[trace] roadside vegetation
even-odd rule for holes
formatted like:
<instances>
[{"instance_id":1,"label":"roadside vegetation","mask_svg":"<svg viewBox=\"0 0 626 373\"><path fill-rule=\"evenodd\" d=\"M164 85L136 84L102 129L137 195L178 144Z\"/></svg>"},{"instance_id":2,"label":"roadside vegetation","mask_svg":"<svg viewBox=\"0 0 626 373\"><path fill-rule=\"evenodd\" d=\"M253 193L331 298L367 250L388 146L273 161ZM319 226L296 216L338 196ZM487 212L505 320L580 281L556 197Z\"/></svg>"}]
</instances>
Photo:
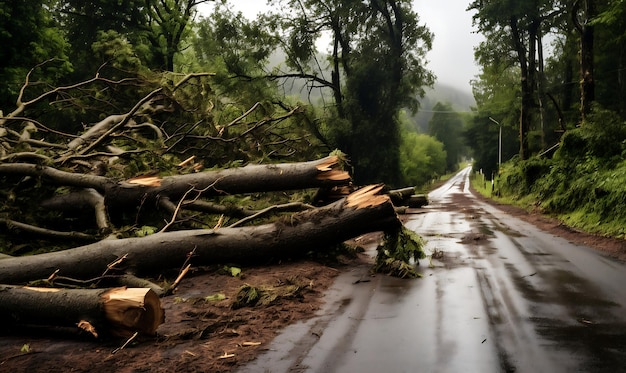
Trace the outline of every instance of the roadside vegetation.
<instances>
[{"instance_id":1,"label":"roadside vegetation","mask_svg":"<svg viewBox=\"0 0 626 373\"><path fill-rule=\"evenodd\" d=\"M505 1L473 2L469 8L475 12L474 22L487 39L476 49L476 59L483 69L473 84L477 107L464 135L474 160L473 186L480 192L501 202L514 204L555 216L571 227L606 236L625 238L626 214L626 89L624 77L626 58L622 52L626 46L626 3L596 0L578 1L543 0L515 5ZM549 49L541 42L546 34L553 40Z\"/></svg>"},{"instance_id":2,"label":"roadside vegetation","mask_svg":"<svg viewBox=\"0 0 626 373\"><path fill-rule=\"evenodd\" d=\"M569 226L589 232L619 238L626 238L626 157L626 123L612 113L598 109L591 116L586 126L569 131L563 138L561 147L557 150L552 158L534 157L525 161L514 160L504 164L499 175L494 179L495 183L492 190L491 178L476 173L473 179L473 187L483 195L496 199L500 202L514 204L524 208L537 209L544 213L556 216Z\"/></svg>"}]
</instances>

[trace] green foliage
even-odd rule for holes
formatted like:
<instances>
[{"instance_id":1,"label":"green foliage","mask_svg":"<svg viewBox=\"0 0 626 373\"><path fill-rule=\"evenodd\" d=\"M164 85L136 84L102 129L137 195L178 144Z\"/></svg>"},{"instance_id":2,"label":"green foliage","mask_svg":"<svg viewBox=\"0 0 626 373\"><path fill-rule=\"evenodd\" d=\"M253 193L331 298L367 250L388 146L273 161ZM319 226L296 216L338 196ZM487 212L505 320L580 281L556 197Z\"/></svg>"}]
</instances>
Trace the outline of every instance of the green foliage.
<instances>
[{"instance_id":1,"label":"green foliage","mask_svg":"<svg viewBox=\"0 0 626 373\"><path fill-rule=\"evenodd\" d=\"M101 38L99 34L113 32L122 35L130 44L134 45L137 52L136 56L142 64L155 70L166 71L175 71L174 59L186 46L185 40L190 36L190 26L195 15L195 8L201 2L193 0L98 0L91 1L74 0L55 1L55 9L58 13L57 17L67 32L72 48L71 59L79 65L76 78L81 79L91 72L95 60L91 53L91 45Z\"/></svg>"},{"instance_id":2,"label":"green foliage","mask_svg":"<svg viewBox=\"0 0 626 373\"><path fill-rule=\"evenodd\" d=\"M501 191L505 194L511 194L519 196L531 193L533 190L534 184L550 170L550 161L548 160L537 158L532 158L530 159L510 164L506 166L502 167L500 176L501 184Z\"/></svg>"},{"instance_id":3,"label":"green foliage","mask_svg":"<svg viewBox=\"0 0 626 373\"><path fill-rule=\"evenodd\" d=\"M420 275L410 263L412 260L416 262L426 257L423 250L424 242L422 238L414 232L402 226L398 230L384 233L383 243L377 247L377 253L376 263L374 267L375 272L385 273L402 278L411 278L420 277Z\"/></svg>"},{"instance_id":4,"label":"green foliage","mask_svg":"<svg viewBox=\"0 0 626 373\"><path fill-rule=\"evenodd\" d=\"M209 295L203 298L207 302L215 302L223 300L227 299L226 298L225 294L220 293L216 293L216 294Z\"/></svg>"},{"instance_id":5,"label":"green foliage","mask_svg":"<svg viewBox=\"0 0 626 373\"><path fill-rule=\"evenodd\" d=\"M143 226L141 227L135 231L135 235L138 237L143 237L154 234L155 233L158 231L158 228L153 226Z\"/></svg>"},{"instance_id":6,"label":"green foliage","mask_svg":"<svg viewBox=\"0 0 626 373\"><path fill-rule=\"evenodd\" d=\"M534 158L521 162L507 164L501 176L501 191L506 196L522 196L540 201L540 206L545 212L557 215L567 223L586 230L624 238L626 222L626 191L623 186L626 185L626 124L613 113L596 108L583 127L570 131L564 136L561 148L556 153L553 159L542 159Z\"/></svg>"},{"instance_id":7,"label":"green foliage","mask_svg":"<svg viewBox=\"0 0 626 373\"><path fill-rule=\"evenodd\" d=\"M220 271L222 273L227 274L232 277L236 277L240 276L242 271L241 268L236 267L232 266L226 266L226 265L222 267Z\"/></svg>"},{"instance_id":8,"label":"green foliage","mask_svg":"<svg viewBox=\"0 0 626 373\"><path fill-rule=\"evenodd\" d=\"M276 303L285 298L297 298L302 297L303 293L311 289L312 282L296 277L294 278L288 278L284 280L276 286L254 286L247 284L243 285L239 290L232 305L233 310L244 307L267 306Z\"/></svg>"},{"instance_id":9,"label":"green foliage","mask_svg":"<svg viewBox=\"0 0 626 373\"><path fill-rule=\"evenodd\" d=\"M142 68L142 62L138 57L133 47L126 38L113 29L106 31L98 31L98 35L96 40L91 46L95 59L107 64L115 69L131 71L140 71Z\"/></svg>"},{"instance_id":10,"label":"green foliage","mask_svg":"<svg viewBox=\"0 0 626 373\"><path fill-rule=\"evenodd\" d=\"M58 28L49 10L52 1L46 0L35 0L31 1L0 1L0 66L0 109L5 115L12 110L18 93L29 70L39 64L51 59L58 59L55 63L47 64L37 71L31 80L55 84L72 70L72 65L61 61L66 58L68 47L63 30Z\"/></svg>"},{"instance_id":11,"label":"green foliage","mask_svg":"<svg viewBox=\"0 0 626 373\"><path fill-rule=\"evenodd\" d=\"M465 152L464 146L461 135L464 128L464 123L462 118L459 114L455 112L450 104L437 103L433 108L434 114L429 123L429 134L433 136L443 144L446 155L446 171L454 171L458 169L458 164Z\"/></svg>"},{"instance_id":12,"label":"green foliage","mask_svg":"<svg viewBox=\"0 0 626 373\"><path fill-rule=\"evenodd\" d=\"M405 185L421 186L425 184L429 181L445 173L446 165L446 153L441 142L430 136L413 132L405 132L402 137L402 141L400 149L400 167L403 183Z\"/></svg>"},{"instance_id":13,"label":"green foliage","mask_svg":"<svg viewBox=\"0 0 626 373\"><path fill-rule=\"evenodd\" d=\"M567 161L574 161L589 157L600 158L606 161L612 161L623 159L626 155L626 123L615 113L596 106L590 115L587 116L587 122L581 127L568 132L564 135L561 148L556 156Z\"/></svg>"}]
</instances>

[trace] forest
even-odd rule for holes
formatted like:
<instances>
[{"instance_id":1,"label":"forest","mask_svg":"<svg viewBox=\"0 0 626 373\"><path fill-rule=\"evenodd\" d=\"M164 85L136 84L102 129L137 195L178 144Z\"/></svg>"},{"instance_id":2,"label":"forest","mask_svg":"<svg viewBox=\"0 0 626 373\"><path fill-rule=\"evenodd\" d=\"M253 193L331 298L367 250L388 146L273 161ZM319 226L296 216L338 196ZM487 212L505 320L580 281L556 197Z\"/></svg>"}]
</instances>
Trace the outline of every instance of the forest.
<instances>
[{"instance_id":1,"label":"forest","mask_svg":"<svg viewBox=\"0 0 626 373\"><path fill-rule=\"evenodd\" d=\"M476 106L471 113L456 113L449 102L437 102L427 125L416 122L421 100L437 78L425 66L434 36L407 0L340 1L336 0L270 0L274 10L251 20L232 10L229 1L215 1L213 13L200 17L197 7L209 0L37 0L0 2L0 182L0 255L0 281L5 304L19 304L25 290L14 285L48 286L60 283L89 287L137 284L151 291L127 296L155 303L154 296L173 291L144 280L160 268L212 263L257 261L305 254L317 247L336 247L343 241L368 232L385 230L386 244L380 247L376 270L403 276L417 276L406 263L424 257L419 238L403 230L396 212L408 186L409 196L445 173L456 171L462 161L472 160L475 168L496 179L496 194L560 216L570 225L622 238L626 224L626 123L624 68L626 3L596 0L475 1L467 4L477 29L486 40L474 50L481 72L472 83ZM162 319L155 304L150 325L135 326L150 335ZM78 294L88 309L105 294ZM116 333L128 335L128 325L120 325ZM148 251L154 246L161 248L156 256ZM328 40L323 52L317 45Z\"/></svg>"},{"instance_id":2,"label":"forest","mask_svg":"<svg viewBox=\"0 0 626 373\"><path fill-rule=\"evenodd\" d=\"M626 3L619 1L578 0L574 1L473 1L467 9L474 12L474 24L485 37L485 41L474 50L482 72L473 83L477 108L466 129L465 137L474 148L474 168L483 170L488 179L494 177L497 184L495 194L526 207L531 206L558 217L569 226L612 237L624 238L626 225L624 184L626 172L626 94L624 49L626 40Z\"/></svg>"}]
</instances>

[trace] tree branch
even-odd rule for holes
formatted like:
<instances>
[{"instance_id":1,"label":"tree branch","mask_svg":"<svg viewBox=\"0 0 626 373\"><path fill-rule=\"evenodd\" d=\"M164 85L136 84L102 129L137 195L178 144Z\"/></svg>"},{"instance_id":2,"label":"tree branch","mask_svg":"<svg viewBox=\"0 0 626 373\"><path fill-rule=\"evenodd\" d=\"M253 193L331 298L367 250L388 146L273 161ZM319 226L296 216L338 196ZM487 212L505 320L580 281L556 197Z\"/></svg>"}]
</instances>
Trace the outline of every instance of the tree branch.
<instances>
[{"instance_id":1,"label":"tree branch","mask_svg":"<svg viewBox=\"0 0 626 373\"><path fill-rule=\"evenodd\" d=\"M94 236L78 232L65 232L48 229L43 228L23 223L13 220L4 218L0 218L0 223L6 226L7 229L18 229L28 233L46 237L61 239L75 239L91 241L96 241L96 237Z\"/></svg>"}]
</instances>

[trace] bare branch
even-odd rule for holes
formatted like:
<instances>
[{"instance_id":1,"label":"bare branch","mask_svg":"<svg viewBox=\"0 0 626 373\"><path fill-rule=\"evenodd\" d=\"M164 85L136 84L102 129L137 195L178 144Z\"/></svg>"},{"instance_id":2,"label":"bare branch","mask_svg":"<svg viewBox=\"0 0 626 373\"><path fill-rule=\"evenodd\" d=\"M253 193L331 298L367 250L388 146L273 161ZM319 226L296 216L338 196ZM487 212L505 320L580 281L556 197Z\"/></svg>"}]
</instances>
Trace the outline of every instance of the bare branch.
<instances>
[{"instance_id":1,"label":"bare branch","mask_svg":"<svg viewBox=\"0 0 626 373\"><path fill-rule=\"evenodd\" d=\"M0 223L4 225L9 229L16 228L28 233L52 238L65 239L75 239L91 241L96 241L96 237L86 234L78 232L65 232L48 229L35 226L23 223L13 220L4 218L0 218Z\"/></svg>"},{"instance_id":2,"label":"bare branch","mask_svg":"<svg viewBox=\"0 0 626 373\"><path fill-rule=\"evenodd\" d=\"M54 168L46 166L42 166L26 163L8 163L6 164L0 164L0 174L13 174L37 177L46 177L58 184L63 185L97 189L102 192L106 187L111 182L108 178L94 175L79 174L58 170Z\"/></svg>"},{"instance_id":3,"label":"bare branch","mask_svg":"<svg viewBox=\"0 0 626 373\"><path fill-rule=\"evenodd\" d=\"M274 211L299 211L316 208L313 206L308 204L296 202L284 204L271 206L259 211L252 215L238 221L230 225L229 228L232 228L240 226L248 222L266 215Z\"/></svg>"}]
</instances>

